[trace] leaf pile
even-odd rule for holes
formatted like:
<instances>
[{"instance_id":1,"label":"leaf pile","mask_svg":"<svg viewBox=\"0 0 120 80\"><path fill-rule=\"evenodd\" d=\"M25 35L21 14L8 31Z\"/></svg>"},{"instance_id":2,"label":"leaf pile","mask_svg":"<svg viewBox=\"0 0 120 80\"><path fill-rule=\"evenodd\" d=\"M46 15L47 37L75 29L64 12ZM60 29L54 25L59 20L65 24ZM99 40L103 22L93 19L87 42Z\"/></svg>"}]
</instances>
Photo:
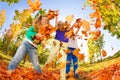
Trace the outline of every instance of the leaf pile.
<instances>
[{"instance_id":1,"label":"leaf pile","mask_svg":"<svg viewBox=\"0 0 120 80\"><path fill-rule=\"evenodd\" d=\"M0 80L60 80L60 71L56 69L53 68L49 69L43 68L43 72L42 74L38 74L33 70L35 69L29 68L18 67L14 70L16 71L13 71L11 75L9 75L6 73L7 69L7 64L5 62L1 61L0 62ZM118 62L114 64L113 64L110 66L104 68L100 70L86 71L82 71L78 70L78 74L80 75L83 80L120 80L120 63ZM73 71L72 73L72 69L71 71L68 75L67 73L67 80L77 80L74 76Z\"/></svg>"}]
</instances>

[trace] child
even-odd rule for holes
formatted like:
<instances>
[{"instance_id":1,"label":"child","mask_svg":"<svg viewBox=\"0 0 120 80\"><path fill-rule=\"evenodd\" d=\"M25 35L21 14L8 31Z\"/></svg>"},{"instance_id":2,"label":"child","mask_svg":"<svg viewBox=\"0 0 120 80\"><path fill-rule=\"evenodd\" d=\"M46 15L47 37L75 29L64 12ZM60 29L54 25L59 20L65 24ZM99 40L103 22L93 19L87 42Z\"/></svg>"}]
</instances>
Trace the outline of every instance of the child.
<instances>
[{"instance_id":1,"label":"child","mask_svg":"<svg viewBox=\"0 0 120 80\"><path fill-rule=\"evenodd\" d=\"M40 27L40 26L44 26L44 25L48 24L48 20L47 16L40 16L39 18L35 19L33 25L31 26L30 27L27 32L26 37L17 50L16 54L15 55L11 61L10 62L8 68L8 74L12 74L11 73L18 65L21 61L27 52L29 56L33 66L36 71L37 71L40 75L42 71L39 65L38 58L37 49L37 45L41 43L37 43L35 39L34 38L34 37L41 38L42 36L42 34L40 33L38 33L38 31Z\"/></svg>"},{"instance_id":2,"label":"child","mask_svg":"<svg viewBox=\"0 0 120 80\"><path fill-rule=\"evenodd\" d=\"M57 56L58 51L62 56L59 60L61 64L62 62L65 66L64 67L60 69L60 76L61 76L60 80L66 80L66 75L65 77L66 73L66 70L65 72L66 69L65 70L66 67L66 56L67 56L64 50L67 50L68 48L68 40L65 36L65 32L66 33L68 28L68 24L64 22L60 21L58 23L56 22L57 25L56 25L58 28L56 31L55 39L53 43L55 44L53 45L52 46L52 47L50 51L50 53L47 60L45 64L45 65L49 64L48 65L52 62L55 57L56 56ZM57 16L56 19L58 19Z\"/></svg>"},{"instance_id":3,"label":"child","mask_svg":"<svg viewBox=\"0 0 120 80\"><path fill-rule=\"evenodd\" d=\"M78 49L77 40L75 36L73 41L73 39L69 39L68 44L68 48L70 51L67 56L67 60L66 64L67 62L66 67L66 73L67 75L70 71L71 62L73 61L74 73L75 77L78 78L79 78L79 76L76 71L77 71L78 65L78 59L74 54L73 56L73 52L77 47Z\"/></svg>"},{"instance_id":4,"label":"child","mask_svg":"<svg viewBox=\"0 0 120 80\"><path fill-rule=\"evenodd\" d=\"M76 20L76 21L71 28L71 30L75 31L73 29L75 28L73 27L78 28L74 35L69 38L68 44L68 48L70 51L67 56L66 70L66 74L68 74L70 71L71 62L73 61L74 73L75 77L79 79L80 78L76 71L77 71L78 65L78 59L74 54L73 56L73 52L77 47L78 49L77 40L77 34L79 31L80 27L82 23L80 22L80 18Z\"/></svg>"}]
</instances>

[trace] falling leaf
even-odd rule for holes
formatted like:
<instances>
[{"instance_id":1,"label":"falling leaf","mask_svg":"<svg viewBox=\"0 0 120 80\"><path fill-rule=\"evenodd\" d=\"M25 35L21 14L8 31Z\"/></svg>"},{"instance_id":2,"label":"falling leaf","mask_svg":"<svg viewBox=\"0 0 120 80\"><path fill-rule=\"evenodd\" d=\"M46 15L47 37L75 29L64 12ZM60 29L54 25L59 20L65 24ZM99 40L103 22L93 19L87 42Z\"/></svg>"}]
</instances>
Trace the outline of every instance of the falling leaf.
<instances>
[{"instance_id":1,"label":"falling leaf","mask_svg":"<svg viewBox=\"0 0 120 80\"><path fill-rule=\"evenodd\" d=\"M83 60L85 56L83 55L85 54L78 54L75 56L77 56L79 60Z\"/></svg>"},{"instance_id":2,"label":"falling leaf","mask_svg":"<svg viewBox=\"0 0 120 80\"><path fill-rule=\"evenodd\" d=\"M64 48L64 52L67 54L71 52L71 50L69 49L65 50Z\"/></svg>"},{"instance_id":3,"label":"falling leaf","mask_svg":"<svg viewBox=\"0 0 120 80\"><path fill-rule=\"evenodd\" d=\"M60 52L58 55L58 59L62 57L62 54Z\"/></svg>"},{"instance_id":4,"label":"falling leaf","mask_svg":"<svg viewBox=\"0 0 120 80\"><path fill-rule=\"evenodd\" d=\"M111 46L112 50L114 50L113 46Z\"/></svg>"},{"instance_id":5,"label":"falling leaf","mask_svg":"<svg viewBox=\"0 0 120 80\"><path fill-rule=\"evenodd\" d=\"M93 31L94 35L94 40L96 40L100 37L101 33L101 32L98 28L94 33Z\"/></svg>"},{"instance_id":6,"label":"falling leaf","mask_svg":"<svg viewBox=\"0 0 120 80\"><path fill-rule=\"evenodd\" d=\"M104 57L108 54L107 53L103 48L101 52L103 57Z\"/></svg>"},{"instance_id":7,"label":"falling leaf","mask_svg":"<svg viewBox=\"0 0 120 80\"><path fill-rule=\"evenodd\" d=\"M67 63L61 62L60 61L59 67L61 68L65 68L66 64Z\"/></svg>"},{"instance_id":8,"label":"falling leaf","mask_svg":"<svg viewBox=\"0 0 120 80\"><path fill-rule=\"evenodd\" d=\"M83 44L81 44L81 47L83 47Z\"/></svg>"},{"instance_id":9,"label":"falling leaf","mask_svg":"<svg viewBox=\"0 0 120 80\"><path fill-rule=\"evenodd\" d=\"M42 4L40 0L35 0L34 2L31 0L27 0L28 5L29 3L30 9L30 10L32 13L37 10L41 10L42 8L39 7L42 5Z\"/></svg>"},{"instance_id":10,"label":"falling leaf","mask_svg":"<svg viewBox=\"0 0 120 80\"><path fill-rule=\"evenodd\" d=\"M53 46L56 46L57 43L54 41L53 42Z\"/></svg>"},{"instance_id":11,"label":"falling leaf","mask_svg":"<svg viewBox=\"0 0 120 80\"><path fill-rule=\"evenodd\" d=\"M101 21L99 17L98 19L96 19L95 27L98 28L102 27L101 26Z\"/></svg>"},{"instance_id":12,"label":"falling leaf","mask_svg":"<svg viewBox=\"0 0 120 80\"><path fill-rule=\"evenodd\" d=\"M47 15L49 20L53 19L55 16L58 16L58 11L56 10L57 11L49 9L48 12L48 14Z\"/></svg>"},{"instance_id":13,"label":"falling leaf","mask_svg":"<svg viewBox=\"0 0 120 80\"><path fill-rule=\"evenodd\" d=\"M71 38L71 37L76 35L74 34L73 30L71 30L65 33L65 35L66 38Z\"/></svg>"},{"instance_id":14,"label":"falling leaf","mask_svg":"<svg viewBox=\"0 0 120 80\"><path fill-rule=\"evenodd\" d=\"M90 31L90 23L87 21L82 19L81 22L82 20L82 25L81 25L84 29L86 31Z\"/></svg>"},{"instance_id":15,"label":"falling leaf","mask_svg":"<svg viewBox=\"0 0 120 80\"><path fill-rule=\"evenodd\" d=\"M73 51L73 55L75 55L75 56L79 54L80 49L78 48L77 48Z\"/></svg>"},{"instance_id":16,"label":"falling leaf","mask_svg":"<svg viewBox=\"0 0 120 80\"><path fill-rule=\"evenodd\" d=\"M34 40L33 38L35 44L42 43L43 49L45 47L46 41L46 40L51 38L51 34L56 31L56 28L49 24L48 24L44 26L40 26L39 31L38 29L38 34L41 34L41 36L35 36Z\"/></svg>"},{"instance_id":17,"label":"falling leaf","mask_svg":"<svg viewBox=\"0 0 120 80\"><path fill-rule=\"evenodd\" d=\"M74 15L67 15L66 17L66 21L70 23L73 21Z\"/></svg>"},{"instance_id":18,"label":"falling leaf","mask_svg":"<svg viewBox=\"0 0 120 80\"><path fill-rule=\"evenodd\" d=\"M88 30L83 30L81 31L83 35L88 36L87 31Z\"/></svg>"},{"instance_id":19,"label":"falling leaf","mask_svg":"<svg viewBox=\"0 0 120 80\"><path fill-rule=\"evenodd\" d=\"M60 41L60 47L64 46L63 45L62 41Z\"/></svg>"}]
</instances>

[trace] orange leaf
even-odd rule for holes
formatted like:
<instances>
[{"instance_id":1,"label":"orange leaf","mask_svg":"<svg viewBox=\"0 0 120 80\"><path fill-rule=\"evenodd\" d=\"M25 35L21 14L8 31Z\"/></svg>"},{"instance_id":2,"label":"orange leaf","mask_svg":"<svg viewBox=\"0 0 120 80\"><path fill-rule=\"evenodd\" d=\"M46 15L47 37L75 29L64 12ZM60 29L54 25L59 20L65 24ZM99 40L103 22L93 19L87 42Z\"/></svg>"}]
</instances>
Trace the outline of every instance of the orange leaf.
<instances>
[{"instance_id":1,"label":"orange leaf","mask_svg":"<svg viewBox=\"0 0 120 80\"><path fill-rule=\"evenodd\" d=\"M100 37L101 33L101 32L98 28L94 33L94 40L96 40Z\"/></svg>"},{"instance_id":2,"label":"orange leaf","mask_svg":"<svg viewBox=\"0 0 120 80\"><path fill-rule=\"evenodd\" d=\"M103 57L104 57L108 54L107 53L103 48L101 52Z\"/></svg>"},{"instance_id":3,"label":"orange leaf","mask_svg":"<svg viewBox=\"0 0 120 80\"><path fill-rule=\"evenodd\" d=\"M81 25L86 31L90 31L90 23L85 20L82 20L82 25Z\"/></svg>"},{"instance_id":4,"label":"orange leaf","mask_svg":"<svg viewBox=\"0 0 120 80\"><path fill-rule=\"evenodd\" d=\"M99 29L95 31L95 34L98 38L101 34L101 31Z\"/></svg>"},{"instance_id":5,"label":"orange leaf","mask_svg":"<svg viewBox=\"0 0 120 80\"><path fill-rule=\"evenodd\" d=\"M53 42L53 46L56 46L56 42L54 40Z\"/></svg>"},{"instance_id":6,"label":"orange leaf","mask_svg":"<svg viewBox=\"0 0 120 80\"><path fill-rule=\"evenodd\" d=\"M71 30L65 33L65 35L66 38L70 38L75 35L74 34L73 30Z\"/></svg>"},{"instance_id":7,"label":"orange leaf","mask_svg":"<svg viewBox=\"0 0 120 80\"><path fill-rule=\"evenodd\" d=\"M73 21L74 16L72 15L67 15L66 17L66 21L71 22Z\"/></svg>"},{"instance_id":8,"label":"orange leaf","mask_svg":"<svg viewBox=\"0 0 120 80\"><path fill-rule=\"evenodd\" d=\"M83 55L85 54L77 54L77 56L79 60L83 60L85 56Z\"/></svg>"},{"instance_id":9,"label":"orange leaf","mask_svg":"<svg viewBox=\"0 0 120 80\"><path fill-rule=\"evenodd\" d=\"M87 31L86 30L82 30L82 34L86 36L88 36L87 33Z\"/></svg>"},{"instance_id":10,"label":"orange leaf","mask_svg":"<svg viewBox=\"0 0 120 80\"><path fill-rule=\"evenodd\" d=\"M61 58L62 56L62 54L60 52L58 55L58 58Z\"/></svg>"},{"instance_id":11,"label":"orange leaf","mask_svg":"<svg viewBox=\"0 0 120 80\"><path fill-rule=\"evenodd\" d=\"M78 48L77 48L73 51L73 55L77 56L75 55L79 54L80 49Z\"/></svg>"},{"instance_id":12,"label":"orange leaf","mask_svg":"<svg viewBox=\"0 0 120 80\"><path fill-rule=\"evenodd\" d=\"M100 28L101 26L101 22L100 18L97 18L96 21L95 26L96 28Z\"/></svg>"},{"instance_id":13,"label":"orange leaf","mask_svg":"<svg viewBox=\"0 0 120 80\"><path fill-rule=\"evenodd\" d=\"M64 48L64 52L67 54L71 52L71 50L69 49L65 50Z\"/></svg>"},{"instance_id":14,"label":"orange leaf","mask_svg":"<svg viewBox=\"0 0 120 80\"><path fill-rule=\"evenodd\" d=\"M59 67L61 68L65 68L66 63L60 62Z\"/></svg>"},{"instance_id":15,"label":"orange leaf","mask_svg":"<svg viewBox=\"0 0 120 80\"><path fill-rule=\"evenodd\" d=\"M30 11L33 12L37 10L41 10L40 6L43 4L39 1L41 0L35 0L34 2L31 0L27 0L27 4L28 3L30 7Z\"/></svg>"},{"instance_id":16,"label":"orange leaf","mask_svg":"<svg viewBox=\"0 0 120 80\"><path fill-rule=\"evenodd\" d=\"M49 20L53 19L54 17L58 15L58 11L55 11L50 9L49 8L48 13L47 15Z\"/></svg>"}]
</instances>

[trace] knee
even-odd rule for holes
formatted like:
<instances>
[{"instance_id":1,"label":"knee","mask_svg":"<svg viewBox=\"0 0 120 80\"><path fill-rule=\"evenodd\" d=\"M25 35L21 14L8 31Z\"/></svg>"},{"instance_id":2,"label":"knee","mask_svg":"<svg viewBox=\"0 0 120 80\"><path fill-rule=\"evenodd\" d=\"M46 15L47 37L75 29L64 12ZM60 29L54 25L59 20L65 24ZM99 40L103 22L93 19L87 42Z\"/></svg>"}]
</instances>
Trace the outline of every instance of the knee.
<instances>
[{"instance_id":1,"label":"knee","mask_svg":"<svg viewBox=\"0 0 120 80\"><path fill-rule=\"evenodd\" d=\"M18 59L14 59L14 57L11 61L12 63L19 64L20 61Z\"/></svg>"},{"instance_id":2,"label":"knee","mask_svg":"<svg viewBox=\"0 0 120 80\"><path fill-rule=\"evenodd\" d=\"M78 65L77 61L75 64L74 62L74 66L78 66Z\"/></svg>"}]
</instances>

